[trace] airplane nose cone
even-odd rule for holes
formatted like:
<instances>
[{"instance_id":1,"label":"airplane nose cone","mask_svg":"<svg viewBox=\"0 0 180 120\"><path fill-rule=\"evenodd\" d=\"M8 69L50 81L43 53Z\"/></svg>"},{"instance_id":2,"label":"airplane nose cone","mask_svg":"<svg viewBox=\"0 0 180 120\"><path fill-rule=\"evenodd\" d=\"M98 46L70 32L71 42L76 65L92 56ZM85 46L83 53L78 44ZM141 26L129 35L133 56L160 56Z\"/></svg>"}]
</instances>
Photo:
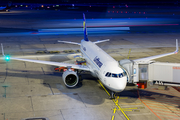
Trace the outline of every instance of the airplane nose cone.
<instances>
[{"instance_id":1,"label":"airplane nose cone","mask_svg":"<svg viewBox=\"0 0 180 120\"><path fill-rule=\"evenodd\" d=\"M121 78L119 82L118 80L118 83L116 84L117 88L116 86L117 89L118 87L117 92L120 92L124 90L126 86L127 82L127 79L125 78Z\"/></svg>"}]
</instances>

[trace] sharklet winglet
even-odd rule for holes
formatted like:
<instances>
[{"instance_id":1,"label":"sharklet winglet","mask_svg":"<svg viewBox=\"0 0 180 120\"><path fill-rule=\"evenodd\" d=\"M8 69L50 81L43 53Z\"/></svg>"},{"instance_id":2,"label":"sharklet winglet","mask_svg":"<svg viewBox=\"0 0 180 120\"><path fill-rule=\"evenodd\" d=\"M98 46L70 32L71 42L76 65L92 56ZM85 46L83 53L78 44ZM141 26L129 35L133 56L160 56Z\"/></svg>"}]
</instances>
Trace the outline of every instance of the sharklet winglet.
<instances>
[{"instance_id":1,"label":"sharklet winglet","mask_svg":"<svg viewBox=\"0 0 180 120\"><path fill-rule=\"evenodd\" d=\"M174 53L177 54L179 50L178 42L178 39L176 39L176 51L175 49Z\"/></svg>"},{"instance_id":2,"label":"sharklet winglet","mask_svg":"<svg viewBox=\"0 0 180 120\"><path fill-rule=\"evenodd\" d=\"M2 54L4 57L5 55L4 54L3 45L1 42Z\"/></svg>"}]
</instances>

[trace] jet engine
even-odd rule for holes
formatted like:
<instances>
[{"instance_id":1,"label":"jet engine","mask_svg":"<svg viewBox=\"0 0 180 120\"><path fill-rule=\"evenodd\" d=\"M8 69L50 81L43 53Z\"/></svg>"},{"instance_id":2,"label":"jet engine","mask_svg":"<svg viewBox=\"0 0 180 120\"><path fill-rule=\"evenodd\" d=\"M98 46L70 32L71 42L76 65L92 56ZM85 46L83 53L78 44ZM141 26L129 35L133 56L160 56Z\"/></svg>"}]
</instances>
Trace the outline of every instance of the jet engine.
<instances>
[{"instance_id":1,"label":"jet engine","mask_svg":"<svg viewBox=\"0 0 180 120\"><path fill-rule=\"evenodd\" d=\"M62 77L64 82L67 87L74 87L78 84L79 80L79 78L76 72L70 70L66 70L65 73L64 71Z\"/></svg>"}]
</instances>

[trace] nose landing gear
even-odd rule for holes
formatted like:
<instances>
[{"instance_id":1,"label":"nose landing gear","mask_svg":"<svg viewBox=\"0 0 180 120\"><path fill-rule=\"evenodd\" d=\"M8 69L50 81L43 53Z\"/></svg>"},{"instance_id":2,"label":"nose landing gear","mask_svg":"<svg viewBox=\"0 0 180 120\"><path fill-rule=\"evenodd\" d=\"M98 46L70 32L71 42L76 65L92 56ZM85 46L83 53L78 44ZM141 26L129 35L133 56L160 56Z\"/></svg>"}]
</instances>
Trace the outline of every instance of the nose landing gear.
<instances>
[{"instance_id":1,"label":"nose landing gear","mask_svg":"<svg viewBox=\"0 0 180 120\"><path fill-rule=\"evenodd\" d=\"M110 97L110 99L115 99L115 92L112 91Z\"/></svg>"}]
</instances>

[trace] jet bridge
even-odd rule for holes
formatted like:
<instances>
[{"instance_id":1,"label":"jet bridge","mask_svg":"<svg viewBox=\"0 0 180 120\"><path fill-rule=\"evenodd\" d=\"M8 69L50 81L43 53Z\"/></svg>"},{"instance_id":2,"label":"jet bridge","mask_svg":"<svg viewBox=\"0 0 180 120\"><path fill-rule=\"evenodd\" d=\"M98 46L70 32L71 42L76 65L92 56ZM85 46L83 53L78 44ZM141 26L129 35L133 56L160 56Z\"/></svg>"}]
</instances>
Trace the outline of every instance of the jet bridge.
<instances>
[{"instance_id":1,"label":"jet bridge","mask_svg":"<svg viewBox=\"0 0 180 120\"><path fill-rule=\"evenodd\" d=\"M125 69L125 70L127 73L127 79L128 83L135 83L133 84L142 83L146 83L148 82L154 84L163 85L180 86L180 63L174 63L156 62L152 60L155 59L171 55L176 54L178 53L179 49L178 45L178 41L176 38L176 50L173 52L163 54L159 55L152 56L144 58L133 60L126 59L119 61L120 66Z\"/></svg>"},{"instance_id":2,"label":"jet bridge","mask_svg":"<svg viewBox=\"0 0 180 120\"><path fill-rule=\"evenodd\" d=\"M119 64L127 71L128 79L128 83L133 83L135 84L145 82L149 82L153 84L163 85L180 86L180 63L173 63L159 62L155 62L151 61L149 62L135 61L127 59L119 61Z\"/></svg>"}]
</instances>

